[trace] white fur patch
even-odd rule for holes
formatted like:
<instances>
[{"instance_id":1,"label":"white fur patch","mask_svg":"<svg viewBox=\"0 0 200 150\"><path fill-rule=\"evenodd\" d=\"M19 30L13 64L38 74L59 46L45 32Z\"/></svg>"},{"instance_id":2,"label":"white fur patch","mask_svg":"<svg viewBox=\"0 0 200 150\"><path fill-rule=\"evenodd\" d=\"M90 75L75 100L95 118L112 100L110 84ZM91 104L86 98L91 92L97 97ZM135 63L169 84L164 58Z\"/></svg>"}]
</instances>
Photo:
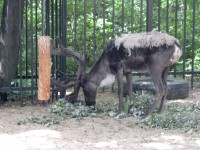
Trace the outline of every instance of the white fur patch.
<instances>
[{"instance_id":1,"label":"white fur patch","mask_svg":"<svg viewBox=\"0 0 200 150\"><path fill-rule=\"evenodd\" d=\"M0 62L0 75L3 76L4 72L3 71L2 62Z\"/></svg>"},{"instance_id":2,"label":"white fur patch","mask_svg":"<svg viewBox=\"0 0 200 150\"><path fill-rule=\"evenodd\" d=\"M158 31L153 31L151 32L146 32L130 34L122 34L120 37L116 38L115 42L115 46L116 46L118 50L121 44L125 47L128 51L130 55L130 50L131 48L135 48L158 47L164 45L172 46L175 42L178 43L180 42L175 38L176 37L171 36L166 33L156 32Z\"/></svg>"},{"instance_id":3,"label":"white fur patch","mask_svg":"<svg viewBox=\"0 0 200 150\"><path fill-rule=\"evenodd\" d=\"M115 78L115 77L113 74L109 74L105 77L107 78L104 78L101 82L100 87L111 85L113 82L114 84Z\"/></svg>"},{"instance_id":4,"label":"white fur patch","mask_svg":"<svg viewBox=\"0 0 200 150\"><path fill-rule=\"evenodd\" d=\"M175 46L175 50L172 56L171 61L173 65L175 63L178 62L179 58L181 57L182 53L181 49L176 45Z\"/></svg>"}]
</instances>

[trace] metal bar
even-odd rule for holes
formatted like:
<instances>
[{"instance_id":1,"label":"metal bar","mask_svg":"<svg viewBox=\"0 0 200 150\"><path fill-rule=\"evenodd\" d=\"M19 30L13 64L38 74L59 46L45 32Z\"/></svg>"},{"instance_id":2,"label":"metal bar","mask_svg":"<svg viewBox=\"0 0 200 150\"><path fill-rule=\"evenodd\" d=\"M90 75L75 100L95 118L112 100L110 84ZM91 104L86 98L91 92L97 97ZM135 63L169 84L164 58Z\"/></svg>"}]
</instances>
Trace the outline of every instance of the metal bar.
<instances>
[{"instance_id":1,"label":"metal bar","mask_svg":"<svg viewBox=\"0 0 200 150\"><path fill-rule=\"evenodd\" d=\"M143 22L142 24L143 16L143 0L141 0L140 7L140 32L142 32L142 26Z\"/></svg>"},{"instance_id":2,"label":"metal bar","mask_svg":"<svg viewBox=\"0 0 200 150\"><path fill-rule=\"evenodd\" d=\"M77 0L73 1L75 2L74 7L74 50L76 50L77 40ZM74 61L74 76L76 73L76 67L77 65L76 61Z\"/></svg>"},{"instance_id":3,"label":"metal bar","mask_svg":"<svg viewBox=\"0 0 200 150\"><path fill-rule=\"evenodd\" d=\"M114 24L115 16L115 2L116 1L112 0L112 38L116 37L115 36L114 34L115 28L114 30L115 26L115 22ZM114 92L114 83L112 86L112 92Z\"/></svg>"},{"instance_id":4,"label":"metal bar","mask_svg":"<svg viewBox=\"0 0 200 150\"><path fill-rule=\"evenodd\" d=\"M19 55L20 59L19 57L19 63L20 77L20 86L19 84L20 88L20 103L21 107L23 103L23 99L22 86L23 86L22 83L22 51L23 53L22 48L22 35L21 37L22 33L22 1L19 1L19 6L20 14L19 12L20 17L20 21L18 22L20 22L19 27Z\"/></svg>"},{"instance_id":5,"label":"metal bar","mask_svg":"<svg viewBox=\"0 0 200 150\"><path fill-rule=\"evenodd\" d=\"M62 0L61 3L61 15L60 13L61 19L61 25L60 34L63 46L66 47L67 45L67 34L66 29L67 31L67 24L66 26L67 20L67 2L66 0ZM66 74L67 67L66 64L66 58L65 56L61 56L61 69L64 74ZM63 90L62 92L61 90L60 96L63 97L65 96L65 92L67 92ZM62 81L66 80L65 77L65 75L61 75L61 79Z\"/></svg>"},{"instance_id":6,"label":"metal bar","mask_svg":"<svg viewBox=\"0 0 200 150\"><path fill-rule=\"evenodd\" d=\"M175 5L175 37L177 37L177 30L178 16L178 11L179 5L178 4L178 0L176 0Z\"/></svg>"},{"instance_id":7,"label":"metal bar","mask_svg":"<svg viewBox=\"0 0 200 150\"><path fill-rule=\"evenodd\" d=\"M105 0L103 0L103 5L102 3L103 11L103 45L105 45L105 36L106 38L105 30L106 26L105 25L105 6L106 8L105 4L106 6Z\"/></svg>"},{"instance_id":8,"label":"metal bar","mask_svg":"<svg viewBox=\"0 0 200 150\"><path fill-rule=\"evenodd\" d=\"M32 104L34 99L33 98L34 92L33 94L33 89L34 81L33 83L34 79L33 76L34 68L33 63L34 65L34 60L32 59L34 59L33 55L34 57L33 48L34 50L33 45L33 35L34 37L33 30L33 7L32 3L33 5L33 0L30 0L30 9L31 13L30 22L30 29L31 39L30 37L31 41L30 43L31 53L31 100Z\"/></svg>"},{"instance_id":9,"label":"metal bar","mask_svg":"<svg viewBox=\"0 0 200 150\"><path fill-rule=\"evenodd\" d=\"M195 20L196 6L196 0L193 0L193 13L192 24L193 22L192 29L192 66L191 70L192 68L191 81L191 88L193 89L194 75L194 60L195 56L194 52L195 48Z\"/></svg>"},{"instance_id":10,"label":"metal bar","mask_svg":"<svg viewBox=\"0 0 200 150\"><path fill-rule=\"evenodd\" d=\"M9 82L8 88L9 86L8 93L8 101L11 102L11 95L10 97L11 93L11 83ZM8 18L6 24L7 22L8 29L10 29L11 24L11 20L12 19ZM9 61L11 58L11 51L8 50L7 55L9 56L7 57ZM11 1L7 1L7 3L8 9L7 7L8 10L6 11L9 11L11 4L8 4L12 2ZM11 65L8 65L7 68L10 73L11 67ZM8 78L11 82L13 80L10 80L10 77Z\"/></svg>"},{"instance_id":11,"label":"metal bar","mask_svg":"<svg viewBox=\"0 0 200 150\"><path fill-rule=\"evenodd\" d=\"M31 75L27 76L26 75L22 75L22 79L31 79ZM35 78L39 77L37 75L33 75L34 79ZM15 77L18 79L19 77L20 79L20 75L19 75Z\"/></svg>"},{"instance_id":12,"label":"metal bar","mask_svg":"<svg viewBox=\"0 0 200 150\"><path fill-rule=\"evenodd\" d=\"M94 23L93 28L93 36L94 34L93 41L93 61L95 64L96 60L96 0L94 0L93 3L93 10L94 8L93 13L93 25Z\"/></svg>"},{"instance_id":13,"label":"metal bar","mask_svg":"<svg viewBox=\"0 0 200 150\"><path fill-rule=\"evenodd\" d=\"M187 9L186 5L187 7L186 3L187 5L186 0L184 0L184 7L183 5L184 9L183 7L184 11L184 29L183 33L184 31L183 44L183 56L182 54L183 62L183 79L185 79L185 70L186 56L186 21L187 17L186 19L187 15Z\"/></svg>"},{"instance_id":14,"label":"metal bar","mask_svg":"<svg viewBox=\"0 0 200 150\"><path fill-rule=\"evenodd\" d=\"M56 31L55 32L55 36L58 36L58 0L55 0L55 27Z\"/></svg>"},{"instance_id":15,"label":"metal bar","mask_svg":"<svg viewBox=\"0 0 200 150\"><path fill-rule=\"evenodd\" d=\"M59 0L59 6L58 4L59 10L59 36L62 40L62 0Z\"/></svg>"},{"instance_id":16,"label":"metal bar","mask_svg":"<svg viewBox=\"0 0 200 150\"><path fill-rule=\"evenodd\" d=\"M176 72L177 75L183 75L183 74L187 75L191 75L192 73L192 72L187 72L189 71L185 72ZM141 75L139 76L144 75L149 75L146 73L133 73L133 75ZM195 75L199 75L200 73L200 71L195 71L197 72L193 72L194 76ZM170 72L167 74L172 75L173 75L173 72Z\"/></svg>"},{"instance_id":17,"label":"metal bar","mask_svg":"<svg viewBox=\"0 0 200 150\"><path fill-rule=\"evenodd\" d=\"M61 7L61 34L60 32L63 46L65 46L66 48L67 44L67 34L66 29L67 31L67 26L66 21L67 23L67 16L66 18L67 14L67 2L66 0L62 0ZM66 57L63 57L62 60L62 66L63 64L62 68L63 67L62 69L65 74L66 72Z\"/></svg>"},{"instance_id":18,"label":"metal bar","mask_svg":"<svg viewBox=\"0 0 200 150\"><path fill-rule=\"evenodd\" d=\"M134 30L134 26L133 28L134 24L134 0L132 0L131 7L132 5L131 10L131 31L133 34Z\"/></svg>"},{"instance_id":19,"label":"metal bar","mask_svg":"<svg viewBox=\"0 0 200 150\"><path fill-rule=\"evenodd\" d=\"M34 90L35 91L39 88L35 86L33 87L2 87L0 88L0 92L6 92L10 90L13 91L18 91L22 92L25 91L29 91ZM22 101L20 103L24 101L22 99Z\"/></svg>"},{"instance_id":20,"label":"metal bar","mask_svg":"<svg viewBox=\"0 0 200 150\"><path fill-rule=\"evenodd\" d=\"M35 62L36 60L35 64L36 64L35 70L36 76L38 75L38 71L37 67L38 61L38 56L37 58L38 54L38 50L37 52L38 45L38 41L37 43L38 39L38 33L37 35L38 27L38 10L37 12L38 8L38 0L36 0L35 3L36 3L35 10L36 14L35 12L35 19L36 17L35 22L35 36L36 34L35 39L35 43L36 47L35 52L36 56L35 60L36 58ZM37 87L37 78L38 80L37 76L35 79L36 85Z\"/></svg>"},{"instance_id":21,"label":"metal bar","mask_svg":"<svg viewBox=\"0 0 200 150\"><path fill-rule=\"evenodd\" d=\"M54 30L55 25L54 27L55 22L54 17L54 0L51 0L51 36L54 40L55 35Z\"/></svg>"},{"instance_id":22,"label":"metal bar","mask_svg":"<svg viewBox=\"0 0 200 150\"><path fill-rule=\"evenodd\" d=\"M55 36L58 36L58 0L55 0ZM56 56L55 65L55 70L57 69L59 65L58 64L58 57L60 56ZM57 79L57 74L55 71L55 78ZM56 46L57 46L57 45L56 44Z\"/></svg>"},{"instance_id":23,"label":"metal bar","mask_svg":"<svg viewBox=\"0 0 200 150\"><path fill-rule=\"evenodd\" d=\"M124 0L122 0L122 20L121 25L122 23L121 27L122 25L122 33L124 33Z\"/></svg>"},{"instance_id":24,"label":"metal bar","mask_svg":"<svg viewBox=\"0 0 200 150\"><path fill-rule=\"evenodd\" d=\"M42 3L42 35L45 35L45 18L44 20L45 16L45 0L43 0ZM32 3L31 4L32 6Z\"/></svg>"},{"instance_id":25,"label":"metal bar","mask_svg":"<svg viewBox=\"0 0 200 150\"><path fill-rule=\"evenodd\" d=\"M168 34L169 30L169 0L167 0L166 13L166 31Z\"/></svg>"},{"instance_id":26,"label":"metal bar","mask_svg":"<svg viewBox=\"0 0 200 150\"><path fill-rule=\"evenodd\" d=\"M87 27L86 22L87 17L86 16L87 11L86 10L86 3L87 5L86 1L88 0L84 0L84 56L86 56L86 51L87 51L86 47L87 49L87 44L86 39L87 41L86 34L86 25ZM84 64L84 72L86 72L86 67Z\"/></svg>"},{"instance_id":27,"label":"metal bar","mask_svg":"<svg viewBox=\"0 0 200 150\"><path fill-rule=\"evenodd\" d=\"M160 29L161 19L161 0L158 0L158 31L162 30Z\"/></svg>"},{"instance_id":28,"label":"metal bar","mask_svg":"<svg viewBox=\"0 0 200 150\"><path fill-rule=\"evenodd\" d=\"M116 1L112 0L112 38L116 37L114 35L114 29L115 23L114 22L115 16L114 18L115 14L115 2Z\"/></svg>"},{"instance_id":29,"label":"metal bar","mask_svg":"<svg viewBox=\"0 0 200 150\"><path fill-rule=\"evenodd\" d=\"M59 35L62 40L62 20L63 22L62 13L62 8L63 10L62 5L62 1L64 0L60 0L59 3Z\"/></svg>"},{"instance_id":30,"label":"metal bar","mask_svg":"<svg viewBox=\"0 0 200 150\"><path fill-rule=\"evenodd\" d=\"M53 40L55 37L55 28L54 30L55 26L55 22L54 11L54 0L51 0L51 36ZM55 57L57 56L51 56L52 60L52 73L54 76L55 72Z\"/></svg>"},{"instance_id":31,"label":"metal bar","mask_svg":"<svg viewBox=\"0 0 200 150\"><path fill-rule=\"evenodd\" d=\"M106 3L105 5L105 0L103 0L102 4L103 16L103 47L105 44L105 35L106 37L105 32L105 7ZM102 90L103 90L104 93L105 91L105 87L104 86Z\"/></svg>"},{"instance_id":32,"label":"metal bar","mask_svg":"<svg viewBox=\"0 0 200 150\"><path fill-rule=\"evenodd\" d=\"M26 11L25 9L26 15L26 24L25 22L26 26L26 35L25 40L26 46L26 50L25 55L26 53L25 60L25 67L26 71L25 69L26 74L25 72L26 76L28 76L28 44L29 46L28 42L29 44L28 37L28 1L26 1Z\"/></svg>"},{"instance_id":33,"label":"metal bar","mask_svg":"<svg viewBox=\"0 0 200 150\"><path fill-rule=\"evenodd\" d=\"M178 15L178 6L179 8L178 4L178 0L176 0L175 3L175 37L177 37L177 29ZM174 77L176 77L176 64L174 67Z\"/></svg>"},{"instance_id":34,"label":"metal bar","mask_svg":"<svg viewBox=\"0 0 200 150\"><path fill-rule=\"evenodd\" d=\"M46 0L46 5L45 6L46 10L45 8L46 12L46 35L50 35L50 4L49 0Z\"/></svg>"},{"instance_id":35,"label":"metal bar","mask_svg":"<svg viewBox=\"0 0 200 150\"><path fill-rule=\"evenodd\" d=\"M151 0L147 0L147 18L146 27L146 31L148 31L148 32L152 30L152 24L153 10L153 1Z\"/></svg>"},{"instance_id":36,"label":"metal bar","mask_svg":"<svg viewBox=\"0 0 200 150\"><path fill-rule=\"evenodd\" d=\"M63 23L62 25L63 20L62 16L63 18L62 14L63 16L63 10L62 12L63 8L63 5L62 4L63 0L59 0L59 7L58 5L59 9L59 27L58 25L59 29L59 33L58 33L61 40L63 43L62 35L63 37L62 29L62 27ZM63 62L64 57L62 56L57 56L59 57L58 61L59 59L59 71L60 69L63 73L64 71L63 68L64 70L63 64L64 60ZM59 75L61 81L62 79L63 81L63 75Z\"/></svg>"}]
</instances>

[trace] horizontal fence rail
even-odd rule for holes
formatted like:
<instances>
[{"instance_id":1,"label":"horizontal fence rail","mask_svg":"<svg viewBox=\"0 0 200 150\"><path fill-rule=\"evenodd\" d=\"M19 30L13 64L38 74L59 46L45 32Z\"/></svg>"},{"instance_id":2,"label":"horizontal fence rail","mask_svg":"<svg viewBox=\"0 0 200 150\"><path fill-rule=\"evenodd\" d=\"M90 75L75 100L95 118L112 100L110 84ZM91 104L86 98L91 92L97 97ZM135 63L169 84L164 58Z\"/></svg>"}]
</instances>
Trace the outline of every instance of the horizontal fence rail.
<instances>
[{"instance_id":1,"label":"horizontal fence rail","mask_svg":"<svg viewBox=\"0 0 200 150\"><path fill-rule=\"evenodd\" d=\"M37 72L38 58L37 42L38 36L47 35L54 39L55 37L59 37L65 47L72 47L74 50L86 55L87 61L87 66L86 71L90 70L93 64L97 61L108 41L112 38L119 36L123 33L128 33L141 32L155 30L166 32L180 40L183 52L182 57L176 66L171 69L170 74L184 78L190 79L191 87L193 89L195 77L200 74L200 16L198 15L200 12L200 0L194 0L189 1L169 0L102 0L45 0L41 1L37 0L24 0L23 14L22 21L23 19L22 29L19 27L21 35L19 40L20 44L20 49L16 78L12 80L10 87L0 87L0 92L7 92L9 95L9 99L20 99L22 104L24 99L31 98L33 102L37 94L38 70ZM52 56L52 75L58 79L63 80L62 76L55 71L60 70L64 73L74 75L77 70L77 65L73 59L59 56Z\"/></svg>"}]
</instances>

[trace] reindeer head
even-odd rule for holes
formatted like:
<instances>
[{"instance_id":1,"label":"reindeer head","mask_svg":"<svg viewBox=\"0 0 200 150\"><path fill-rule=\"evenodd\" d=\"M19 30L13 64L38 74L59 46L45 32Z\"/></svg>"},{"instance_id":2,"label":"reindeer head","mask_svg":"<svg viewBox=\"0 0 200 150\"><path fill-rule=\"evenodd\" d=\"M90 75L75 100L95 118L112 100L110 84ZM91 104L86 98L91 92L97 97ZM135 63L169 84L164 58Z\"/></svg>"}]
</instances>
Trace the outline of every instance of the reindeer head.
<instances>
[{"instance_id":1,"label":"reindeer head","mask_svg":"<svg viewBox=\"0 0 200 150\"><path fill-rule=\"evenodd\" d=\"M85 101L85 102L87 106L95 105L96 103L96 99L97 87L98 87L95 83L90 80L89 79L88 73L87 75L86 73L82 79L81 78L81 82L80 84L83 90Z\"/></svg>"}]
</instances>

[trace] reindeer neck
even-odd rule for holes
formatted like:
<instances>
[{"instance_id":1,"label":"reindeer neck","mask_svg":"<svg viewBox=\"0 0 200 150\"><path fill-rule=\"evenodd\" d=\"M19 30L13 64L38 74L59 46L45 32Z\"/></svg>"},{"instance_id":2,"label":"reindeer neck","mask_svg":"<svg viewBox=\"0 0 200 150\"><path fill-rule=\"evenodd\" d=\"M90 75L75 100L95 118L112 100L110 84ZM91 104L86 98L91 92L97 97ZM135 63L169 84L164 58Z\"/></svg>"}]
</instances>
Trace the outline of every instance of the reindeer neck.
<instances>
[{"instance_id":1,"label":"reindeer neck","mask_svg":"<svg viewBox=\"0 0 200 150\"><path fill-rule=\"evenodd\" d=\"M110 68L109 65L108 59L106 55L106 52L104 51L100 58L96 63L92 69L89 73L89 78L87 79L94 83L98 86L100 86L100 85L105 78L110 74L111 74Z\"/></svg>"}]
</instances>

